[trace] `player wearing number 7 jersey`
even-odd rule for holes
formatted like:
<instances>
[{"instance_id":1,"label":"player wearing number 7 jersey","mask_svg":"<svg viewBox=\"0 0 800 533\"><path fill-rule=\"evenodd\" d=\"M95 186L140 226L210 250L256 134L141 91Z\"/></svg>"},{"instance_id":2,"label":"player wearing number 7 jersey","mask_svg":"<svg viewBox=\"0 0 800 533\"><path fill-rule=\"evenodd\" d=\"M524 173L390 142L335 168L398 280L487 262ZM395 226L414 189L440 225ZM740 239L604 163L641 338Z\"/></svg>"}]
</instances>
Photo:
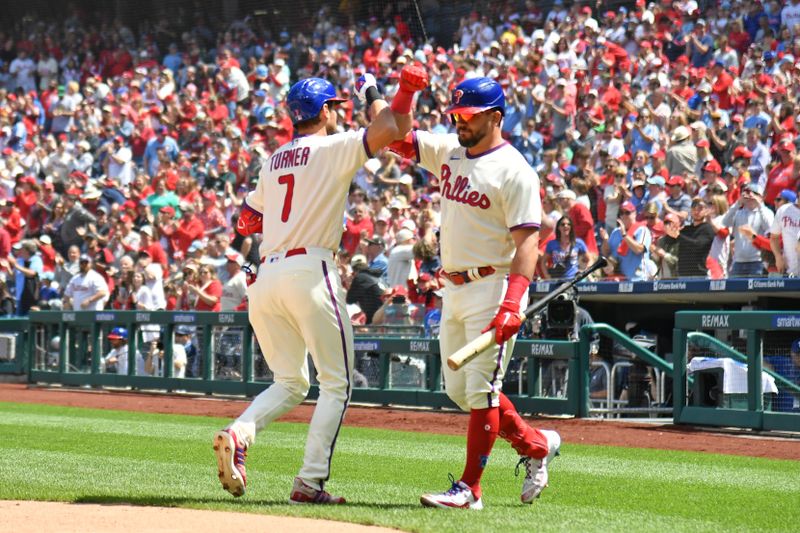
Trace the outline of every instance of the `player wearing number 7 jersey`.
<instances>
[{"instance_id":1,"label":"player wearing number 7 jersey","mask_svg":"<svg viewBox=\"0 0 800 533\"><path fill-rule=\"evenodd\" d=\"M235 496L242 496L246 487L245 455L260 430L303 400L309 389L309 372L306 353L310 353L318 374L320 393L308 431L304 460L290 495L290 503L344 503L344 498L329 495L324 486L330 475L332 454L351 394L354 361L353 334L345 306L345 296L334 259L342 234L342 216L351 178L367 159L394 140L403 138L412 126L411 105L413 94L427 85L427 74L422 68L407 66L401 73L399 90L390 106L379 96L372 76L357 82L358 95L367 101L372 122L366 129L336 134L338 97L332 84L320 78L307 78L293 85L287 96L287 103L297 134L294 140L278 149L263 166L255 190L248 194L236 230L243 234L262 231L264 235L260 250L262 261L256 281L248 288L249 318L274 379L274 384L257 396L244 412L225 429L216 433L213 442L221 484Z\"/></svg>"}]
</instances>

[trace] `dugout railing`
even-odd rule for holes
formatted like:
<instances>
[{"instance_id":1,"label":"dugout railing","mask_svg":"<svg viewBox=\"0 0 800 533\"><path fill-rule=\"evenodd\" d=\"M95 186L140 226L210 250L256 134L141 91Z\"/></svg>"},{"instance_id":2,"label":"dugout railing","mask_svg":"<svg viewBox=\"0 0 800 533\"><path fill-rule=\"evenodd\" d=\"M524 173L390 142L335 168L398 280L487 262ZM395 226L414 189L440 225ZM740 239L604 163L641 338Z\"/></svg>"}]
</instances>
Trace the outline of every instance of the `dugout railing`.
<instances>
[{"instance_id":1,"label":"dugout railing","mask_svg":"<svg viewBox=\"0 0 800 533\"><path fill-rule=\"evenodd\" d=\"M254 397L271 383L271 374L260 351L245 313L191 313L181 312L91 311L69 312L42 311L31 313L27 324L29 381L36 383L188 392ZM355 339L356 370L360 383L354 379L353 402L373 404L456 408L444 393L438 343L436 339L357 335ZM515 368L508 391L522 412L561 415L588 416L588 407L580 395L584 387L577 342L518 340L513 353ZM111 348L108 334L115 326L128 329L127 371L123 374L113 372L102 361ZM197 353L196 359L185 364L186 377L177 377L174 354L175 333L189 328ZM142 360L155 358L152 351L158 351L160 375L142 374ZM548 394L541 384L557 371L563 386L556 395ZM312 385L308 398L315 399L318 394L311 371Z\"/></svg>"},{"instance_id":2,"label":"dugout railing","mask_svg":"<svg viewBox=\"0 0 800 533\"><path fill-rule=\"evenodd\" d=\"M800 431L800 374L790 355L790 345L800 334L800 312L748 311L715 312L707 311L682 311L676 313L673 337L673 360L675 367L673 376L674 418L675 424L691 424L745 428L764 430ZM776 368L766 368L771 363Z\"/></svg>"}]
</instances>

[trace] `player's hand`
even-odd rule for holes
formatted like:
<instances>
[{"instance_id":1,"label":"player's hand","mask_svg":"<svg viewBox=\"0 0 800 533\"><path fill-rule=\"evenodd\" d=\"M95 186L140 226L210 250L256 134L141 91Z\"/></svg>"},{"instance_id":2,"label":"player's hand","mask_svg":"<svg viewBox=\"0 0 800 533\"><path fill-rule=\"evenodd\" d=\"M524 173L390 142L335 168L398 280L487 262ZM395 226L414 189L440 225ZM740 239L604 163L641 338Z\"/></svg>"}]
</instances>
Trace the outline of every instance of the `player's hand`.
<instances>
[{"instance_id":1,"label":"player's hand","mask_svg":"<svg viewBox=\"0 0 800 533\"><path fill-rule=\"evenodd\" d=\"M495 328L495 340L497 344L502 344L518 333L522 323L522 317L518 310L508 307L505 302L500 307L496 315L492 321L482 332L483 333Z\"/></svg>"},{"instance_id":2,"label":"player's hand","mask_svg":"<svg viewBox=\"0 0 800 533\"><path fill-rule=\"evenodd\" d=\"M355 93L361 102L366 102L366 94L367 90L371 87L377 87L376 79L373 74L369 73L365 73L358 77L355 83Z\"/></svg>"},{"instance_id":3,"label":"player's hand","mask_svg":"<svg viewBox=\"0 0 800 533\"><path fill-rule=\"evenodd\" d=\"M400 71L400 78L399 87L401 91L410 92L420 91L426 88L429 83L429 79L427 71L423 68L415 65L407 65Z\"/></svg>"}]
</instances>

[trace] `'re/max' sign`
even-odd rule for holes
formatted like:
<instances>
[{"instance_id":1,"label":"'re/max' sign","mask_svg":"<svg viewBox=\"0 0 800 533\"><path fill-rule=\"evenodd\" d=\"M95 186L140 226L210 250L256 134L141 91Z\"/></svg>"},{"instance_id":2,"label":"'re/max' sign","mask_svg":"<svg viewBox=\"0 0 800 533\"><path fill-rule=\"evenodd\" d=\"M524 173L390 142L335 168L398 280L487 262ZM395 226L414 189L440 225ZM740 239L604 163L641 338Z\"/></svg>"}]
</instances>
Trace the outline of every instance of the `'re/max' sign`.
<instances>
[{"instance_id":1,"label":"'re/max' sign","mask_svg":"<svg viewBox=\"0 0 800 533\"><path fill-rule=\"evenodd\" d=\"M701 315L701 327L706 328L729 328L729 323L730 315L718 315Z\"/></svg>"},{"instance_id":2,"label":"'re/max' sign","mask_svg":"<svg viewBox=\"0 0 800 533\"><path fill-rule=\"evenodd\" d=\"M531 345L531 355L536 356L554 356L554 344L545 344L535 343Z\"/></svg>"}]
</instances>

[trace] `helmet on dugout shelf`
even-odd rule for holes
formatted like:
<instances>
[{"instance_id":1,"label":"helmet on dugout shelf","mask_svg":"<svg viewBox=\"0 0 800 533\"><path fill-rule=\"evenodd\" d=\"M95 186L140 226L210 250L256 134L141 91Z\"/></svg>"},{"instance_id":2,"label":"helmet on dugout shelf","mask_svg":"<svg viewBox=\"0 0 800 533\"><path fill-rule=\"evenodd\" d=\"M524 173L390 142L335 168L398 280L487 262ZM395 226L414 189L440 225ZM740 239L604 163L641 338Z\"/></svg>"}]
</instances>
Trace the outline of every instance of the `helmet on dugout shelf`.
<instances>
[{"instance_id":1,"label":"helmet on dugout shelf","mask_svg":"<svg viewBox=\"0 0 800 533\"><path fill-rule=\"evenodd\" d=\"M337 97L335 89L331 83L326 80L319 78L306 78L295 83L291 88L287 96L287 104L289 108L293 124L303 121L314 118L319 114L323 106L327 102L342 102L346 100Z\"/></svg>"},{"instance_id":2,"label":"helmet on dugout shelf","mask_svg":"<svg viewBox=\"0 0 800 533\"><path fill-rule=\"evenodd\" d=\"M505 95L501 86L495 81L489 78L483 77L479 77L466 80L458 84L453 90L451 94L451 101L450 106L446 109L445 113L478 113L489 109L496 108L504 115L505 113Z\"/></svg>"}]
</instances>

